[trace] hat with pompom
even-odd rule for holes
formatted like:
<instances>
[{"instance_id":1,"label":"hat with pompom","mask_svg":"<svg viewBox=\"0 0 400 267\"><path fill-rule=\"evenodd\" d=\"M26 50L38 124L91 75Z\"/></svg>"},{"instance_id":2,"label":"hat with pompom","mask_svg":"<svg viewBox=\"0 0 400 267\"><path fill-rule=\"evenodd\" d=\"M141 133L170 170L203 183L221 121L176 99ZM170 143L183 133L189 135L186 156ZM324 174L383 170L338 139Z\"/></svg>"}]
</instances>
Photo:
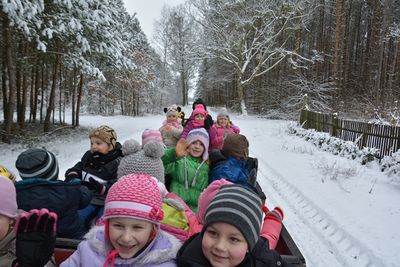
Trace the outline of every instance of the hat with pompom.
<instances>
[{"instance_id":1,"label":"hat with pompom","mask_svg":"<svg viewBox=\"0 0 400 267\"><path fill-rule=\"evenodd\" d=\"M162 196L156 181L151 176L143 174L130 174L120 178L117 182L112 185L108 192L105 202L103 217L102 218L105 222L105 236L106 240L110 241L109 230L109 219L116 218L130 218L144 220L154 224L159 227L164 215L162 208Z\"/></svg>"},{"instance_id":2,"label":"hat with pompom","mask_svg":"<svg viewBox=\"0 0 400 267\"><path fill-rule=\"evenodd\" d=\"M142 134L142 146L146 145L147 143L151 141L155 141L159 143L164 144L163 141L161 133L158 129L145 129Z\"/></svg>"},{"instance_id":3,"label":"hat with pompom","mask_svg":"<svg viewBox=\"0 0 400 267\"><path fill-rule=\"evenodd\" d=\"M109 145L109 149L110 151L114 149L117 141L117 135L114 129L106 125L103 125L91 130L89 134L89 138L96 137L100 139Z\"/></svg>"},{"instance_id":4,"label":"hat with pompom","mask_svg":"<svg viewBox=\"0 0 400 267\"><path fill-rule=\"evenodd\" d=\"M229 120L229 116L226 108L221 108L221 109L217 115L217 120L221 118L224 118Z\"/></svg>"},{"instance_id":5,"label":"hat with pompom","mask_svg":"<svg viewBox=\"0 0 400 267\"><path fill-rule=\"evenodd\" d=\"M208 113L202 104L198 104L195 108L192 113L193 116L195 116L199 114L202 114L205 118L208 114Z\"/></svg>"},{"instance_id":6,"label":"hat with pompom","mask_svg":"<svg viewBox=\"0 0 400 267\"><path fill-rule=\"evenodd\" d=\"M124 156L121 160L118 169L117 176L120 177L130 174L146 174L155 177L159 182L164 182L164 167L161 158L164 153L164 145L154 140L150 141L143 145L143 149L137 141L133 139L128 139L130 140L125 141L122 147L122 152Z\"/></svg>"}]
</instances>

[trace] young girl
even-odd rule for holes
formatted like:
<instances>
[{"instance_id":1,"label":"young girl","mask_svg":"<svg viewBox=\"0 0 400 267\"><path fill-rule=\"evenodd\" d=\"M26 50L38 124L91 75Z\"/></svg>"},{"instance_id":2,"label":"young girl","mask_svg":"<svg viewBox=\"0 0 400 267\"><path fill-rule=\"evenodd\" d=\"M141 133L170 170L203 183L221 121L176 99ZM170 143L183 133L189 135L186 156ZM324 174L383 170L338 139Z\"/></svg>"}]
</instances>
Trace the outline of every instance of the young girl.
<instances>
[{"instance_id":1,"label":"young girl","mask_svg":"<svg viewBox=\"0 0 400 267\"><path fill-rule=\"evenodd\" d=\"M204 106L202 104L198 104L193 111L190 118L187 123L180 136L181 139L186 139L187 136L190 131L197 128L205 128L205 120L208 115L208 113Z\"/></svg>"},{"instance_id":2,"label":"young girl","mask_svg":"<svg viewBox=\"0 0 400 267\"><path fill-rule=\"evenodd\" d=\"M229 133L240 133L240 131L239 127L235 125L231 122L226 109L222 108L218 114L217 117L216 123L211 127L209 131L210 139L210 150L214 149L218 149L221 150L223 146L224 137Z\"/></svg>"},{"instance_id":3,"label":"young girl","mask_svg":"<svg viewBox=\"0 0 400 267\"><path fill-rule=\"evenodd\" d=\"M198 198L203 189L208 185L208 173L209 169L207 161L208 155L209 137L207 132L203 127L190 131L187 137L187 146L182 153L174 148L167 149L162 158L165 170L165 174L171 176L171 183L169 189L171 192L175 192L178 196L182 198L187 205L195 212L197 211L197 204Z\"/></svg>"},{"instance_id":4,"label":"young girl","mask_svg":"<svg viewBox=\"0 0 400 267\"><path fill-rule=\"evenodd\" d=\"M0 190L3 199L0 203L0 267L21 266L55 266L51 262L47 263L50 259L53 252L55 239L55 226L57 215L45 209L40 210L32 210L31 212L22 214L23 210L18 212L17 207L16 194L16 190L13 183L6 177L0 175ZM13 227L19 215L21 217L20 222L24 220L25 226L31 225L35 226L38 225L37 229L23 229L23 231L14 231ZM47 232L40 228L39 223L42 225L46 224L53 226L48 228ZM16 238L18 238L18 245L16 248ZM28 223L33 219L35 223ZM16 251L20 249L24 251Z\"/></svg>"},{"instance_id":5,"label":"young girl","mask_svg":"<svg viewBox=\"0 0 400 267\"><path fill-rule=\"evenodd\" d=\"M61 264L61 267L72 266L90 267L93 266L122 266L126 267L155 266L169 267L176 266L174 259L178 250L181 245L180 241L171 235L160 230L160 223L163 218L161 193L156 182L151 176L131 174L120 178L110 189L105 202L104 219L106 225L100 226L94 226L86 236L86 240L80 243L77 250L71 257Z\"/></svg>"},{"instance_id":6,"label":"young girl","mask_svg":"<svg viewBox=\"0 0 400 267\"><path fill-rule=\"evenodd\" d=\"M93 196L91 203L86 208L79 211L80 218L84 223L88 230L90 222L93 218L99 219L103 212L105 196L109 187L117 180L117 174L118 166L122 156L121 145L117 140L116 132L108 126L104 125L92 130L89 135L90 141L90 149L83 156L80 162L79 162L73 167L67 170L65 174L65 179L67 182L74 179L80 179L86 187L92 190Z\"/></svg>"},{"instance_id":7,"label":"young girl","mask_svg":"<svg viewBox=\"0 0 400 267\"><path fill-rule=\"evenodd\" d=\"M202 232L193 236L184 243L177 255L177 265L184 267L192 266L233 267L238 266L242 267L275 266L279 267L288 266L283 260L277 252L269 249L267 239L260 237L260 233L262 218L261 202L260 198L251 191L239 185L226 185L220 189L211 202L208 207L204 219L204 224Z\"/></svg>"},{"instance_id":8,"label":"young girl","mask_svg":"<svg viewBox=\"0 0 400 267\"><path fill-rule=\"evenodd\" d=\"M183 126L181 124L179 120L180 120L178 116L181 109L180 107L174 104L174 105L164 109L164 110L166 114L167 118L163 123L162 128L161 126L159 130L161 133L163 141L166 147L175 147L183 130Z\"/></svg>"}]
</instances>

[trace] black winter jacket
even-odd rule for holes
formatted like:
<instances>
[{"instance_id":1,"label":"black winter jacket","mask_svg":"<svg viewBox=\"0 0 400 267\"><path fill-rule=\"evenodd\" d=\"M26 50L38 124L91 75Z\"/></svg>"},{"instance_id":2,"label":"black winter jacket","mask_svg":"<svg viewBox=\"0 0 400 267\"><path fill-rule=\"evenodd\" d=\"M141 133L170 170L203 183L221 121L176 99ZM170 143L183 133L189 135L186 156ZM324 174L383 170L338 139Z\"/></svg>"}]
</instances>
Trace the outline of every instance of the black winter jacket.
<instances>
[{"instance_id":1,"label":"black winter jacket","mask_svg":"<svg viewBox=\"0 0 400 267\"><path fill-rule=\"evenodd\" d=\"M91 197L91 192L79 182L74 182L68 183L60 180L50 181L38 178L39 179L30 179L16 182L17 202L18 208L27 211L34 209L46 208L50 211L57 213L58 217L57 230L57 236L65 238L81 238L85 232L83 225L80 220L77 211L85 207L90 203Z\"/></svg>"},{"instance_id":2,"label":"black winter jacket","mask_svg":"<svg viewBox=\"0 0 400 267\"><path fill-rule=\"evenodd\" d=\"M108 188L117 181L117 172L120 161L123 155L121 150L122 146L119 142L117 142L115 148L105 155L100 153L92 153L90 150L86 152L78 163L73 167L67 170L65 174L66 181L70 181L68 175L72 172L78 173L78 177L73 178L78 178L83 181L89 181L90 176L104 185ZM105 195L101 195L92 190L93 197L91 203L91 204L104 206Z\"/></svg>"},{"instance_id":3,"label":"black winter jacket","mask_svg":"<svg viewBox=\"0 0 400 267\"><path fill-rule=\"evenodd\" d=\"M253 250L249 253L247 253L245 258L241 264L236 267L291 267L291 265L285 262L281 257L276 251L270 250L267 248L269 247L267 239L260 237ZM198 233L190 238L184 243L180 249L177 254L176 261L178 267L213 267L204 255L202 251L202 234Z\"/></svg>"}]
</instances>

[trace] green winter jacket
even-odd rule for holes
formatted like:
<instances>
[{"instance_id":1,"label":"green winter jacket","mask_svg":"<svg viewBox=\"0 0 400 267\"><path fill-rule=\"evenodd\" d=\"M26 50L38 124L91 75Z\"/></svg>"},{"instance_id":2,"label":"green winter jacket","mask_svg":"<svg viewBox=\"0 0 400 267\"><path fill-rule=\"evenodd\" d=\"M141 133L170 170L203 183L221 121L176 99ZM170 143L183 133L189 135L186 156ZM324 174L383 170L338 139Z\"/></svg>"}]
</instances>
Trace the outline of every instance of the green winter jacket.
<instances>
[{"instance_id":1,"label":"green winter jacket","mask_svg":"<svg viewBox=\"0 0 400 267\"><path fill-rule=\"evenodd\" d=\"M195 212L197 212L197 204L200 193L208 186L208 175L209 169L208 162L202 162L200 158L196 158L189 155L184 157L177 158L175 148L168 148L165 152L162 158L165 170L165 174L171 177L170 191L175 193L184 200L185 203Z\"/></svg>"}]
</instances>

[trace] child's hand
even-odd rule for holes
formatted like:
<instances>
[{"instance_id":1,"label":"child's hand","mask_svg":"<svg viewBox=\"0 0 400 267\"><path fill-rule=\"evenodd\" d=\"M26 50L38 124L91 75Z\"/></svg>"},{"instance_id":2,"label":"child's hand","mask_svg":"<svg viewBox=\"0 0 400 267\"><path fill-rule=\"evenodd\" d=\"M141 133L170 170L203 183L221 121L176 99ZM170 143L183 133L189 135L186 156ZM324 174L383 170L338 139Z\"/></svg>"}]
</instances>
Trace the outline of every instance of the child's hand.
<instances>
[{"instance_id":1,"label":"child's hand","mask_svg":"<svg viewBox=\"0 0 400 267\"><path fill-rule=\"evenodd\" d=\"M181 157L187 156L188 153L187 150L188 145L185 139L181 138L177 143L176 148L176 155L178 158Z\"/></svg>"},{"instance_id":2,"label":"child's hand","mask_svg":"<svg viewBox=\"0 0 400 267\"><path fill-rule=\"evenodd\" d=\"M166 125L164 128L165 131L168 132L172 131L172 127L170 125Z\"/></svg>"},{"instance_id":3,"label":"child's hand","mask_svg":"<svg viewBox=\"0 0 400 267\"><path fill-rule=\"evenodd\" d=\"M22 214L18 219L15 230L16 234L16 253L17 257L12 266L44 266L50 259L54 250L56 235L57 214L46 209L36 210L38 209L33 209L28 213Z\"/></svg>"},{"instance_id":4,"label":"child's hand","mask_svg":"<svg viewBox=\"0 0 400 267\"><path fill-rule=\"evenodd\" d=\"M106 187L91 177L90 176L89 181L83 181L82 184L83 185L87 187L88 189L93 190L102 195L106 192Z\"/></svg>"}]
</instances>

